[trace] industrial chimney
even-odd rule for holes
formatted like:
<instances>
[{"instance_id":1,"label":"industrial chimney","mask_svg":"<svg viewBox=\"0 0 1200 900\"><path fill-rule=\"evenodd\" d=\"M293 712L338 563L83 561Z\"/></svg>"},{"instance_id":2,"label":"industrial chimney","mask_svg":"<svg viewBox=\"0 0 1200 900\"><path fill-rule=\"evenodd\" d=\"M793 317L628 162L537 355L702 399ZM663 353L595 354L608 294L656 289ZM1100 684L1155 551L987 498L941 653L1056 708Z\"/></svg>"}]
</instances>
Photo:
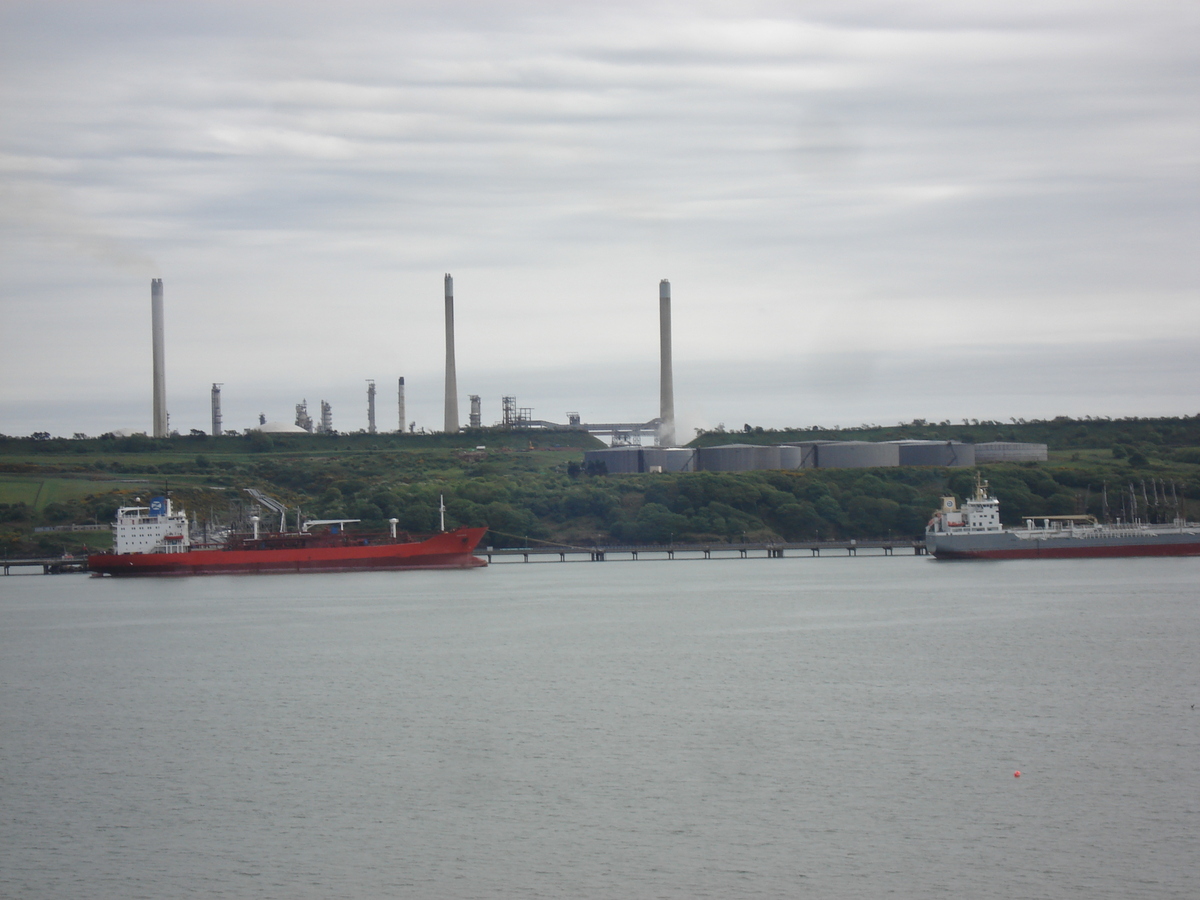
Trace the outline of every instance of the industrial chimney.
<instances>
[{"instance_id":1,"label":"industrial chimney","mask_svg":"<svg viewBox=\"0 0 1200 900\"><path fill-rule=\"evenodd\" d=\"M398 413L399 431L402 435L407 430L405 400L405 377L399 377L398 382Z\"/></svg>"},{"instance_id":2,"label":"industrial chimney","mask_svg":"<svg viewBox=\"0 0 1200 900\"><path fill-rule=\"evenodd\" d=\"M375 400L376 394L375 380L371 379L366 379L368 384L368 433L373 435L376 434Z\"/></svg>"},{"instance_id":3,"label":"industrial chimney","mask_svg":"<svg viewBox=\"0 0 1200 900\"><path fill-rule=\"evenodd\" d=\"M211 416L212 422L211 429L211 434L214 438L223 435L222 427L221 400L221 383L213 383L211 390Z\"/></svg>"},{"instance_id":4,"label":"industrial chimney","mask_svg":"<svg viewBox=\"0 0 1200 900\"><path fill-rule=\"evenodd\" d=\"M162 279L154 278L151 283L152 315L153 405L153 437L164 438L169 436L168 416L166 407L165 386L164 334L163 305L163 288Z\"/></svg>"},{"instance_id":5,"label":"industrial chimney","mask_svg":"<svg viewBox=\"0 0 1200 900\"><path fill-rule=\"evenodd\" d=\"M459 417L458 413L454 337L453 279L448 272L445 276L445 321L446 355L444 432L456 434L459 430Z\"/></svg>"},{"instance_id":6,"label":"industrial chimney","mask_svg":"<svg viewBox=\"0 0 1200 900\"><path fill-rule=\"evenodd\" d=\"M670 284L666 278L660 281L660 422L658 438L659 446L670 447L676 444L673 392L671 309L671 299Z\"/></svg>"}]
</instances>

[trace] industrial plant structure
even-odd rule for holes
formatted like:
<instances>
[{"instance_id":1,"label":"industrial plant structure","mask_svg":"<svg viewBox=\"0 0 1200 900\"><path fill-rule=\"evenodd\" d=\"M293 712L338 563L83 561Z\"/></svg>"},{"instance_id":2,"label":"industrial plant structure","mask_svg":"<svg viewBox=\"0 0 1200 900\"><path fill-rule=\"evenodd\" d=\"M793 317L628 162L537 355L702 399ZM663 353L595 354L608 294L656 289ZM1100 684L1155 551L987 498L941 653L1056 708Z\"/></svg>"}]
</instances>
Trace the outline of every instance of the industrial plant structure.
<instances>
[{"instance_id":1,"label":"industrial plant structure","mask_svg":"<svg viewBox=\"0 0 1200 900\"><path fill-rule=\"evenodd\" d=\"M211 435L217 438L223 434L222 428L221 399L221 383L213 383L211 389Z\"/></svg>"},{"instance_id":2,"label":"industrial plant structure","mask_svg":"<svg viewBox=\"0 0 1200 900\"><path fill-rule=\"evenodd\" d=\"M455 355L453 278L448 272L444 277L445 331L446 352L445 373L444 433L455 433L459 431L459 420Z\"/></svg>"},{"instance_id":3,"label":"industrial plant structure","mask_svg":"<svg viewBox=\"0 0 1200 900\"><path fill-rule=\"evenodd\" d=\"M1046 461L1047 445L1004 441L968 445L953 441L797 441L773 446L736 444L692 450L678 448L674 405L671 284L665 277L659 284L660 388L659 417L643 422L585 423L578 412L567 413L567 425L534 418L530 407L520 407L512 395L502 397L502 428L520 429L576 430L610 438L612 448L586 452L586 461L613 473L666 471L746 471L772 469L885 467L910 465L962 467L987 462ZM153 391L153 435L161 438L170 435L165 389L165 346L162 278L151 280ZM445 348L444 433L460 431L456 369L453 277L447 272L444 276ZM315 426L304 401L296 405L296 426L259 422L279 430L333 433L331 406L322 399L319 425ZM220 382L211 385L211 434L223 435ZM407 420L404 376L397 379L397 423L400 434L412 429ZM376 380L367 378L367 433L376 434ZM470 394L470 428L483 428L480 395ZM642 447L642 439L653 434L656 447Z\"/></svg>"},{"instance_id":4,"label":"industrial plant structure","mask_svg":"<svg viewBox=\"0 0 1200 900\"><path fill-rule=\"evenodd\" d=\"M151 284L152 346L153 386L153 438L166 438L169 434L169 425L165 389L165 352L163 294L162 278L153 278Z\"/></svg>"},{"instance_id":5,"label":"industrial plant structure","mask_svg":"<svg viewBox=\"0 0 1200 900\"><path fill-rule=\"evenodd\" d=\"M583 422L578 412L567 412L567 424L533 418L533 408L517 406L516 397L508 396L502 397L502 410L501 427L515 429L577 430L609 438L614 446L630 446L641 449L643 436L653 435L657 448L662 449L676 447L673 379L671 301L671 286L668 279L661 279L659 287L660 364L660 409L658 417L644 422L617 422L589 423ZM476 397L472 395L472 424L475 428ZM447 342L450 347L452 320L447 318ZM450 374L448 366L447 378L449 383Z\"/></svg>"},{"instance_id":6,"label":"industrial plant structure","mask_svg":"<svg viewBox=\"0 0 1200 900\"><path fill-rule=\"evenodd\" d=\"M676 441L672 360L671 286L668 279L661 279L659 287L660 370L660 407L658 417L646 421L585 423L578 412L567 413L567 425L533 418L531 407L518 407L513 396L503 397L501 426L514 429L579 430L609 438L616 445L641 445L643 438L653 435L657 448L671 448ZM153 429L154 437L167 437L170 433L165 387L165 346L162 278L153 278L151 282ZM454 293L452 275L444 274L445 356L444 433L455 433L460 430L455 349ZM260 416L259 427L270 425L273 429L314 433L329 433L333 431L330 405L322 400L319 425L312 420L306 401L296 404L295 425L267 423L265 415ZM221 406L221 382L211 384L211 432L215 437L224 434ZM397 429L402 434L416 425L407 421L405 378L399 377L397 383ZM367 433L377 434L375 379L367 379ZM472 428L483 427L480 395L471 394L469 423Z\"/></svg>"},{"instance_id":7,"label":"industrial plant structure","mask_svg":"<svg viewBox=\"0 0 1200 900\"><path fill-rule=\"evenodd\" d=\"M312 433L314 429L313 422L307 410L307 399L296 405L296 409L295 426L308 433Z\"/></svg>"},{"instance_id":8,"label":"industrial plant structure","mask_svg":"<svg viewBox=\"0 0 1200 900\"><path fill-rule=\"evenodd\" d=\"M676 444L673 387L672 340L671 315L671 291L670 282L666 279L661 279L659 288L660 326L660 420L658 431L658 446L663 447L672 447Z\"/></svg>"},{"instance_id":9,"label":"industrial plant structure","mask_svg":"<svg viewBox=\"0 0 1200 900\"><path fill-rule=\"evenodd\" d=\"M402 376L398 378L398 431L403 434L406 430L406 415L405 392L405 378Z\"/></svg>"}]
</instances>

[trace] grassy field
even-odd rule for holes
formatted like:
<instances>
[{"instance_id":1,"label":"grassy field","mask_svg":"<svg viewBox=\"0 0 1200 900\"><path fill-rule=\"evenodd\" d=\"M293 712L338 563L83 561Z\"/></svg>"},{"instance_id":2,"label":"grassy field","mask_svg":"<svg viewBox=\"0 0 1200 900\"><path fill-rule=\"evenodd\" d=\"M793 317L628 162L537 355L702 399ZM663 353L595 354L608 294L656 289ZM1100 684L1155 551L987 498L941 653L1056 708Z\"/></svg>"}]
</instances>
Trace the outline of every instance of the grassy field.
<instances>
[{"instance_id":1,"label":"grassy field","mask_svg":"<svg viewBox=\"0 0 1200 900\"><path fill-rule=\"evenodd\" d=\"M24 503L36 512L42 512L50 503L65 503L83 499L91 495L107 493L114 490L147 489L150 485L146 479L130 478L97 480L88 478L41 477L16 476L0 474L0 504L11 504Z\"/></svg>"}]
</instances>

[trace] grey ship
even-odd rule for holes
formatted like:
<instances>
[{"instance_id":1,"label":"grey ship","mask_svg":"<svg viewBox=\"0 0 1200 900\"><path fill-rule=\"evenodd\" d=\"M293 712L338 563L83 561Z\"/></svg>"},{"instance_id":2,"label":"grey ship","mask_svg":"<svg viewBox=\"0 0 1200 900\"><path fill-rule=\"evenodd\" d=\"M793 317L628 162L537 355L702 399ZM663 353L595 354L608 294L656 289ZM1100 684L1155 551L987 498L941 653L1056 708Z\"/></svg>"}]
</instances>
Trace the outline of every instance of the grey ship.
<instances>
[{"instance_id":1,"label":"grey ship","mask_svg":"<svg viewBox=\"0 0 1200 900\"><path fill-rule=\"evenodd\" d=\"M940 559L995 559L1178 556L1200 555L1200 525L1177 518L1171 525L1153 525L1135 521L1130 523L1100 524L1092 516L1051 516L1026 519L1024 528L1006 529L1000 524L999 501L989 493L987 482L977 475L975 496L960 507L953 496L942 497L942 505L927 525L926 546L929 553Z\"/></svg>"}]
</instances>

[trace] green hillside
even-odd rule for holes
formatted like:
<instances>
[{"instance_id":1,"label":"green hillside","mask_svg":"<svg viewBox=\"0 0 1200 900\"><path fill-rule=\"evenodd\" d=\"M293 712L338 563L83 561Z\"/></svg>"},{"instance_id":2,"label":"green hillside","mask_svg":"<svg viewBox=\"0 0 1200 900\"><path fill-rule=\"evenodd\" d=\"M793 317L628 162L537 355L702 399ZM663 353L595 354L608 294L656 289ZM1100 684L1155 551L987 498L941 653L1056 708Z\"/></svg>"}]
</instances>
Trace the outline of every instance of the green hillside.
<instances>
[{"instance_id":1,"label":"green hillside","mask_svg":"<svg viewBox=\"0 0 1200 900\"><path fill-rule=\"evenodd\" d=\"M461 435L259 435L213 439L201 434L154 441L146 437L81 439L0 438L0 553L10 556L104 544L106 533L33 532L36 527L110 521L118 505L167 490L204 525L227 521L245 500L244 488L255 487L312 516L361 518L365 529L382 529L393 515L410 532L435 529L440 496L445 498L448 525L489 525L489 545L702 542L919 536L942 493L969 494L975 470L907 467L874 469L604 476L586 472L582 450L602 445L580 432L510 432L482 430ZM975 425L924 424L840 431L714 432L697 436L698 444L812 439L996 439L1046 442L1051 448L1049 462L981 466L1001 502L1005 520L1013 524L1028 516L1089 512L1100 516L1107 492L1110 510L1118 510L1121 490L1152 496L1174 498L1190 518L1200 518L1200 417L1169 419L1083 420Z\"/></svg>"}]
</instances>

